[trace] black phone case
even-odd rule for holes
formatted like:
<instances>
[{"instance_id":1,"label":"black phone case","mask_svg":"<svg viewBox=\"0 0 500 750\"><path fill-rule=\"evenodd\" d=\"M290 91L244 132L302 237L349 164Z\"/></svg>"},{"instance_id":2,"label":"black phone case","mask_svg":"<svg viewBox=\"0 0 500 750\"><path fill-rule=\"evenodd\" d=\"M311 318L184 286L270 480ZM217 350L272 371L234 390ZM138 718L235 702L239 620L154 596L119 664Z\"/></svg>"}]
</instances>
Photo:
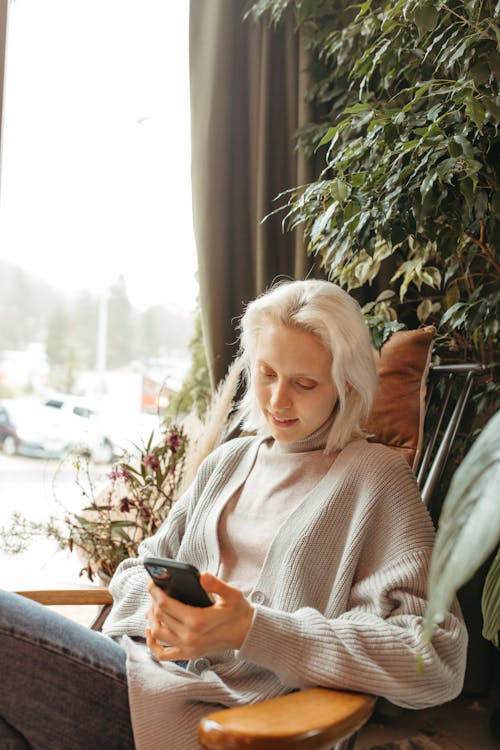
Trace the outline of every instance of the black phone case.
<instances>
[{"instance_id":1,"label":"black phone case","mask_svg":"<svg viewBox=\"0 0 500 750\"><path fill-rule=\"evenodd\" d=\"M184 603L192 606L207 607L213 604L199 582L199 572L195 567L189 564L164 558L156 558L146 557L144 561L144 566L155 583L170 596Z\"/></svg>"}]
</instances>

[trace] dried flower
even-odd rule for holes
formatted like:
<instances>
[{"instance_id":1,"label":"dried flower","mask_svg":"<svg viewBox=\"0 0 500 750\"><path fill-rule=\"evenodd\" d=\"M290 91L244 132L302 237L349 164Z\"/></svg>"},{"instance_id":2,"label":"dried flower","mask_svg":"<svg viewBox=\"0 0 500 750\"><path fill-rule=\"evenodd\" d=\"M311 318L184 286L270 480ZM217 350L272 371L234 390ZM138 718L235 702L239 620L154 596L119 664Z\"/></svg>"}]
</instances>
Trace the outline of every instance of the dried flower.
<instances>
[{"instance_id":1,"label":"dried flower","mask_svg":"<svg viewBox=\"0 0 500 750\"><path fill-rule=\"evenodd\" d=\"M119 463L108 475L109 479L113 481L119 480L123 480L125 482L129 482L130 476L128 472L124 466Z\"/></svg>"},{"instance_id":2,"label":"dried flower","mask_svg":"<svg viewBox=\"0 0 500 750\"><path fill-rule=\"evenodd\" d=\"M76 481L88 503L80 512L64 512L62 520L51 517L46 523L32 522L14 513L10 529L0 529L0 545L5 551L13 553L23 551L34 536L43 536L55 539L62 548L75 549L86 563L80 574L86 573L91 581L97 573L102 578L110 578L121 561L137 555L139 542L155 533L167 516L176 498L183 475L188 439L182 427L174 425L164 425L163 437L157 445L153 445L153 433L142 447L135 446L138 454L121 459L108 474L109 484L103 491L97 492L89 472L88 465L79 460L75 462Z\"/></svg>"},{"instance_id":3,"label":"dried flower","mask_svg":"<svg viewBox=\"0 0 500 750\"><path fill-rule=\"evenodd\" d=\"M124 513L128 513L130 510L131 505L128 497L125 497L120 500L119 505L120 512Z\"/></svg>"},{"instance_id":4,"label":"dried flower","mask_svg":"<svg viewBox=\"0 0 500 750\"><path fill-rule=\"evenodd\" d=\"M174 427L170 432L165 438L165 442L172 452L172 453L176 453L178 449L182 446L183 440L182 434Z\"/></svg>"},{"instance_id":5,"label":"dried flower","mask_svg":"<svg viewBox=\"0 0 500 750\"><path fill-rule=\"evenodd\" d=\"M143 465L152 469L152 471L157 471L160 467L160 462L157 456L153 453L146 455L143 459Z\"/></svg>"}]
</instances>

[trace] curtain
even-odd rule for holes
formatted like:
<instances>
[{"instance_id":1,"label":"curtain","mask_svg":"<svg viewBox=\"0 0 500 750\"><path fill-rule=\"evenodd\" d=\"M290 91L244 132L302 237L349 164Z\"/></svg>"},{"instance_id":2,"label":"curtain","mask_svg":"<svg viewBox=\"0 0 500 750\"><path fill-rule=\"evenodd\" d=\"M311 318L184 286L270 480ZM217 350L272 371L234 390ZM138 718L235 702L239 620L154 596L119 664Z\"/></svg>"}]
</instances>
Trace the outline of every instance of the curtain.
<instances>
[{"instance_id":1,"label":"curtain","mask_svg":"<svg viewBox=\"0 0 500 750\"><path fill-rule=\"evenodd\" d=\"M276 30L243 18L246 0L190 0L190 75L193 217L198 257L201 313L206 352L213 386L223 377L236 351L235 325L246 304L279 277L302 278L319 274L305 251L302 232L283 232L281 213L262 223L263 218L278 207L275 197L281 192L313 179L312 167L295 148L293 136L297 128L310 119L304 99L307 76L307 61L297 34L293 33L291 20Z\"/></svg>"}]
</instances>

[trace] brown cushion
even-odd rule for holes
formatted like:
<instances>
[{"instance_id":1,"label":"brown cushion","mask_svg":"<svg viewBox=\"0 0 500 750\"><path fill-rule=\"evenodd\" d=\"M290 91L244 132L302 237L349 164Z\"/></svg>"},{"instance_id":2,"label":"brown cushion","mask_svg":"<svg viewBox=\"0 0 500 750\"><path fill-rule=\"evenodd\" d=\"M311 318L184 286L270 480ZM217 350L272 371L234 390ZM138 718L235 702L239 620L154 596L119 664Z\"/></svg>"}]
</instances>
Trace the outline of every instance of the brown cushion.
<instances>
[{"instance_id":1,"label":"brown cushion","mask_svg":"<svg viewBox=\"0 0 500 750\"><path fill-rule=\"evenodd\" d=\"M366 428L371 435L370 440L382 443L398 450L408 461L414 470L419 462L423 435L423 425L425 413L425 402L426 386L433 341L436 331L435 326L428 326L420 329L407 331L398 331L392 334L382 347L380 353L376 353L378 381L374 402Z\"/></svg>"}]
</instances>

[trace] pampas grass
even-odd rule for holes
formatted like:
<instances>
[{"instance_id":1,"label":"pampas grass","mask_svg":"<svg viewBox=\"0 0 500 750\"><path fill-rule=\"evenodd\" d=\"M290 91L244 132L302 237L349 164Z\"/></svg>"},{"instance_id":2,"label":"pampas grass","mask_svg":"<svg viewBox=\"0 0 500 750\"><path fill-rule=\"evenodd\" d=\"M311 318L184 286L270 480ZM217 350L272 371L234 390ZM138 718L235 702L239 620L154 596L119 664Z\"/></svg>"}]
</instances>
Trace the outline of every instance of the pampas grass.
<instances>
[{"instance_id":1,"label":"pampas grass","mask_svg":"<svg viewBox=\"0 0 500 750\"><path fill-rule=\"evenodd\" d=\"M220 382L202 420L192 412L183 421L183 427L189 439L185 460L183 478L180 488L179 495L187 488L194 478L199 467L205 458L219 445L224 441L236 426L230 418L231 413L234 407L234 402L238 389L243 368L242 358L238 357L231 364L224 379Z\"/></svg>"}]
</instances>

